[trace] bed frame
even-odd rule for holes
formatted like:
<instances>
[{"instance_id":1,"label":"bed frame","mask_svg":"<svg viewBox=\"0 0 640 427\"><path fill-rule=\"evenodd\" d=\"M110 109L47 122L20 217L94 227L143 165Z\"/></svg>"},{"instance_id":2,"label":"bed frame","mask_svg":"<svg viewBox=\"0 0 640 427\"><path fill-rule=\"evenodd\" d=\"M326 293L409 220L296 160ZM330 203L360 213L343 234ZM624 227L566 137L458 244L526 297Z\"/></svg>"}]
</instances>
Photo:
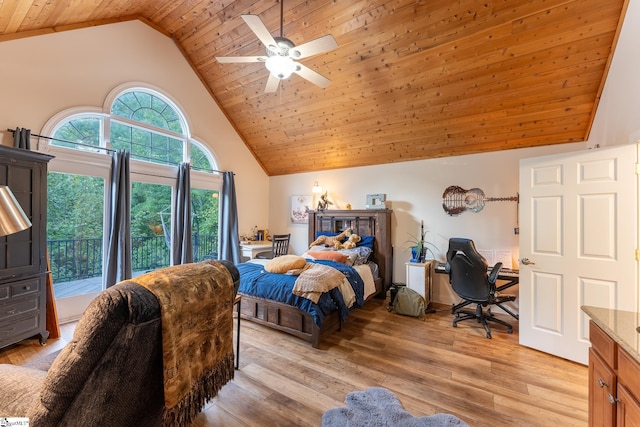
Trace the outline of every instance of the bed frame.
<instances>
[{"instance_id":1,"label":"bed frame","mask_svg":"<svg viewBox=\"0 0 640 427\"><path fill-rule=\"evenodd\" d=\"M373 296L385 298L387 289L391 286L392 275L391 209L378 209L374 210L343 210L309 211L309 219L308 244L316 240L316 232L323 231L340 232L348 228L352 229L354 233L364 236L371 235L375 236L374 249L370 259L378 264L379 270L379 277L376 281L376 292ZM329 335L341 328L340 318L337 311L326 316L321 329L316 326L311 315L295 307L282 303L242 294L241 303L241 318L267 326L293 335L311 343L314 348L319 348L320 343Z\"/></svg>"}]
</instances>

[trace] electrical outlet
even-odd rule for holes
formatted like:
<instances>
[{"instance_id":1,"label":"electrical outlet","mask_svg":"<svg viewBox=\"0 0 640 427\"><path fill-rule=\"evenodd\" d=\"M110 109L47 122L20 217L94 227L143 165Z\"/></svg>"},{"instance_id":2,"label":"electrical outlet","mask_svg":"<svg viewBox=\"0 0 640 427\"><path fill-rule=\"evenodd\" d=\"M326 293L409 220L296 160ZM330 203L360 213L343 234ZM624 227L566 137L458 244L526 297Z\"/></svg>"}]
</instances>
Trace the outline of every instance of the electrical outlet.
<instances>
[{"instance_id":1,"label":"electrical outlet","mask_svg":"<svg viewBox=\"0 0 640 427\"><path fill-rule=\"evenodd\" d=\"M515 235L519 235L519 227L515 227L514 229L514 233Z\"/></svg>"}]
</instances>

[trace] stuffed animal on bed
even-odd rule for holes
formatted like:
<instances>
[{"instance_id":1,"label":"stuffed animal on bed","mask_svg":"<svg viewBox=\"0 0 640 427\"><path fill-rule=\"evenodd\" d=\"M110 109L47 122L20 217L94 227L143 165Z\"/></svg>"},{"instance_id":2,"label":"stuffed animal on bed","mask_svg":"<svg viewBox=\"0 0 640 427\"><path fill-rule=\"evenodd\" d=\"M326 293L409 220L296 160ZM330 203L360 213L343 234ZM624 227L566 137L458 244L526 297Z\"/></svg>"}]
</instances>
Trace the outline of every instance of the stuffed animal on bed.
<instances>
[{"instance_id":1,"label":"stuffed animal on bed","mask_svg":"<svg viewBox=\"0 0 640 427\"><path fill-rule=\"evenodd\" d=\"M351 228L345 230L339 234L335 236L330 236L322 235L320 236L308 246L310 247L322 245L329 247L334 247L336 243L341 243L345 238L349 237L352 233Z\"/></svg>"},{"instance_id":2,"label":"stuffed animal on bed","mask_svg":"<svg viewBox=\"0 0 640 427\"><path fill-rule=\"evenodd\" d=\"M357 243L361 241L361 237L359 235L355 234L351 234L345 242L341 243L336 243L335 249L351 249L356 247Z\"/></svg>"}]
</instances>

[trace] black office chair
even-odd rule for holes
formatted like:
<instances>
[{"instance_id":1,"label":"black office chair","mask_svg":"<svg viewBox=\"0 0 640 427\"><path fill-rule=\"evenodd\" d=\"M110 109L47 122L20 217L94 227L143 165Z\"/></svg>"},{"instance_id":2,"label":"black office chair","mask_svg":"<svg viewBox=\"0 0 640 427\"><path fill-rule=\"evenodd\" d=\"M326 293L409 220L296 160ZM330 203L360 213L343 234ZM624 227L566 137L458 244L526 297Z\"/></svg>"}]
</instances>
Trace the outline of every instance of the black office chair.
<instances>
[{"instance_id":1,"label":"black office chair","mask_svg":"<svg viewBox=\"0 0 640 427\"><path fill-rule=\"evenodd\" d=\"M260 259L272 259L279 256L286 255L288 252L289 243L290 239L290 234L284 234L280 235L272 235L272 247L271 251L260 252L256 254L255 258Z\"/></svg>"},{"instance_id":2,"label":"black office chair","mask_svg":"<svg viewBox=\"0 0 640 427\"><path fill-rule=\"evenodd\" d=\"M500 294L496 293L496 281L502 263L497 263L489 274L487 262L476 249L473 240L461 238L450 238L449 243L449 248L447 252L445 269L449 276L449 280L454 291L464 301L455 307L453 327L457 327L458 322L469 319L476 319L485 329L487 338L491 338L491 332L487 322L491 321L506 326L508 333L512 333L513 329L509 323L495 317L491 312L490 307L486 311L482 308L496 304L508 313L513 314L501 304L517 299L514 295ZM464 307L476 303L475 310L464 309Z\"/></svg>"}]
</instances>

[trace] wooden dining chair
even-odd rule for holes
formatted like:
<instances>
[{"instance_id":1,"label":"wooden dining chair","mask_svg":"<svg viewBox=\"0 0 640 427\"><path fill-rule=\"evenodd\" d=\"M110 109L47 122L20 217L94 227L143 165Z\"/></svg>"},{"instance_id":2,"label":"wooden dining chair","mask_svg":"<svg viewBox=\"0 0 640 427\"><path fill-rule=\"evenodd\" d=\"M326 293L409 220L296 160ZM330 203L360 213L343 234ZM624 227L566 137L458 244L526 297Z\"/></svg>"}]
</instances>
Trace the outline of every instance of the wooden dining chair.
<instances>
[{"instance_id":1,"label":"wooden dining chair","mask_svg":"<svg viewBox=\"0 0 640 427\"><path fill-rule=\"evenodd\" d=\"M279 235L272 235L272 248L270 251L266 251L256 254L255 258L260 259L272 259L279 256L287 254L289 245L290 238L290 234L283 234Z\"/></svg>"}]
</instances>

